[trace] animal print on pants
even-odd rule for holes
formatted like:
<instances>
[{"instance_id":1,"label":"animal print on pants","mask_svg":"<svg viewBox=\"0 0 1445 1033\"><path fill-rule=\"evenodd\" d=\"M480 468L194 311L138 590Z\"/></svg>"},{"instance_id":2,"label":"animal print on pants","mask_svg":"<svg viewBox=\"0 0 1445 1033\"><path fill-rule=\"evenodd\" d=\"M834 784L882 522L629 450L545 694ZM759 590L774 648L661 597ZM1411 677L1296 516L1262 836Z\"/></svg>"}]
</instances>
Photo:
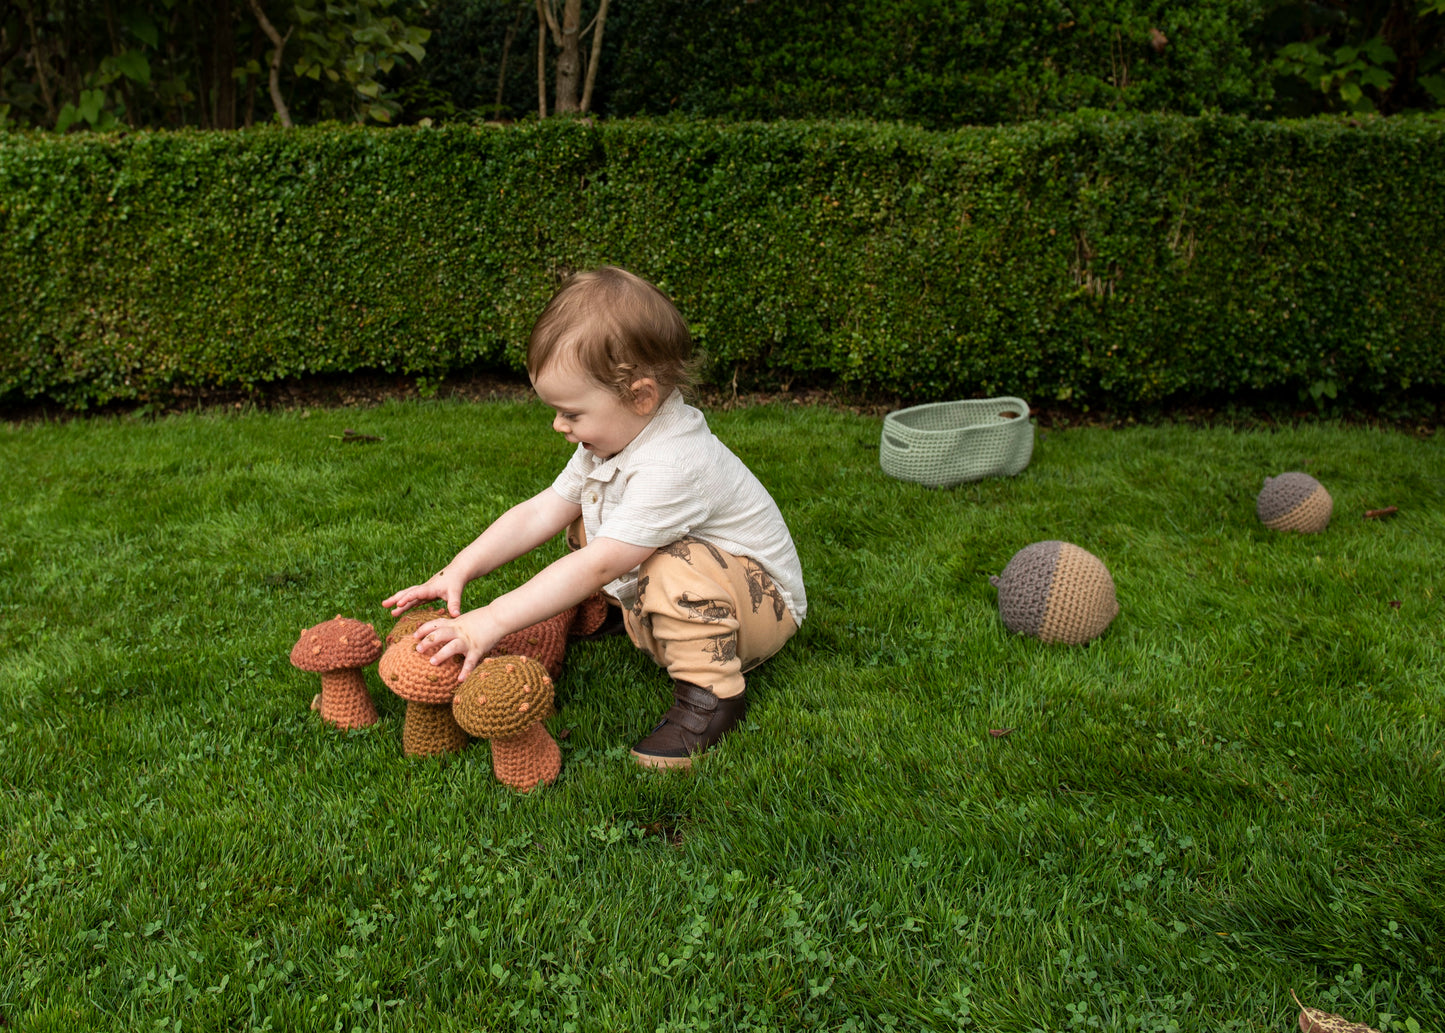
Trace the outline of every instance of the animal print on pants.
<instances>
[{"instance_id":1,"label":"animal print on pants","mask_svg":"<svg viewBox=\"0 0 1445 1033\"><path fill-rule=\"evenodd\" d=\"M722 699L742 695L745 685L743 675L773 655L798 629L775 582L759 564L747 557L737 557L699 539L687 537L659 549L640 566L637 601L624 617L629 637L675 679L710 689Z\"/></svg>"}]
</instances>

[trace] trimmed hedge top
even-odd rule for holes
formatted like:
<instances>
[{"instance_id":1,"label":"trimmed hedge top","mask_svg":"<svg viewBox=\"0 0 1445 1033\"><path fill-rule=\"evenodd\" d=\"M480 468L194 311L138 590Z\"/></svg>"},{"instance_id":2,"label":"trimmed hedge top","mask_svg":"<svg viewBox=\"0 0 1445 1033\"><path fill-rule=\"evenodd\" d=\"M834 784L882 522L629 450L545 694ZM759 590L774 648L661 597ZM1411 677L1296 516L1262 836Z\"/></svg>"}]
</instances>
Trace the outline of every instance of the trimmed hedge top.
<instances>
[{"instance_id":1,"label":"trimmed hedge top","mask_svg":"<svg viewBox=\"0 0 1445 1033\"><path fill-rule=\"evenodd\" d=\"M78 408L196 385L245 386L296 375L380 370L433 379L474 367L520 369L529 325L570 270L615 262L647 276L673 296L709 356L709 380L767 389L812 382L921 400L998 393L1128 408L1188 394L1319 387L1370 396L1443 386L1442 303L1445 287L1445 125L1420 119L1266 124L1227 117L1109 116L1087 113L1056 122L939 133L893 125L553 121L508 128L323 129L69 137L0 134L0 403L45 398Z\"/></svg>"}]
</instances>

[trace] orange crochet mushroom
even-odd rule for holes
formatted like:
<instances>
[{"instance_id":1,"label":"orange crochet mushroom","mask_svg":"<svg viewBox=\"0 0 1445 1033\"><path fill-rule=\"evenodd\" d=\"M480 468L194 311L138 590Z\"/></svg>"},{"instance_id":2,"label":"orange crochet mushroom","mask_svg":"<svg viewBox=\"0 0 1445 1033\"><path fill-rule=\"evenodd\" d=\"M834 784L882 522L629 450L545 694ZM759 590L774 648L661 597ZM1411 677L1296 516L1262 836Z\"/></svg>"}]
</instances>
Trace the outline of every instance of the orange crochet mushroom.
<instances>
[{"instance_id":1,"label":"orange crochet mushroom","mask_svg":"<svg viewBox=\"0 0 1445 1033\"><path fill-rule=\"evenodd\" d=\"M452 702L463 660L462 656L454 656L436 665L417 652L416 645L408 636L403 636L389 646L379 662L379 673L384 683L407 703L403 729L403 752L407 755L430 756L459 750L468 744L468 736L458 725L452 714Z\"/></svg>"},{"instance_id":2,"label":"orange crochet mushroom","mask_svg":"<svg viewBox=\"0 0 1445 1033\"><path fill-rule=\"evenodd\" d=\"M320 673L322 691L312 704L324 721L342 729L366 727L377 722L378 714L366 688L361 669L376 661L382 651L382 644L371 624L339 615L304 631L289 655L292 664L301 670Z\"/></svg>"},{"instance_id":3,"label":"orange crochet mushroom","mask_svg":"<svg viewBox=\"0 0 1445 1033\"><path fill-rule=\"evenodd\" d=\"M459 687L451 706L458 725L470 735L491 740L494 772L499 781L525 793L541 783L553 784L561 769L560 749L543 722L555 713L553 683L542 664L526 656L515 655L485 658Z\"/></svg>"}]
</instances>

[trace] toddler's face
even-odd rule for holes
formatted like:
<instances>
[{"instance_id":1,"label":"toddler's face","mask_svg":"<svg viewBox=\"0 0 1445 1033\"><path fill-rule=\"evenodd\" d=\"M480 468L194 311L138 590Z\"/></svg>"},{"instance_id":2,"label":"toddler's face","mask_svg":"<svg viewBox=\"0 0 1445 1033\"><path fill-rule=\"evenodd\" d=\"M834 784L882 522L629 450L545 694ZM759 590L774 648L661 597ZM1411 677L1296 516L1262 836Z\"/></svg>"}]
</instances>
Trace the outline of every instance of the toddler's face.
<instances>
[{"instance_id":1,"label":"toddler's face","mask_svg":"<svg viewBox=\"0 0 1445 1033\"><path fill-rule=\"evenodd\" d=\"M582 444L586 449L604 459L612 457L626 447L650 421L651 409L644 413L621 399L611 390L598 384L584 373L563 362L553 362L539 372L532 385L543 402L554 409L553 429L564 435L569 442Z\"/></svg>"}]
</instances>

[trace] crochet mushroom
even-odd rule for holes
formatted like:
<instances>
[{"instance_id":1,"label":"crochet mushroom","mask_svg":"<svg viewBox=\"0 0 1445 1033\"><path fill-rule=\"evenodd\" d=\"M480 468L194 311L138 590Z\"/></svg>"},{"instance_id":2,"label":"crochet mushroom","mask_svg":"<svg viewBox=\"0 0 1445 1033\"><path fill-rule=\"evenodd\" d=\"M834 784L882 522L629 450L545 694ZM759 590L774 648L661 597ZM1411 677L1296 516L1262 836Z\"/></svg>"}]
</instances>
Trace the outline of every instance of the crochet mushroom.
<instances>
[{"instance_id":1,"label":"crochet mushroom","mask_svg":"<svg viewBox=\"0 0 1445 1033\"><path fill-rule=\"evenodd\" d=\"M380 659L379 672L384 683L407 703L403 727L403 753L409 756L431 756L460 750L468 743L468 737L453 718L451 706L463 657L454 655L436 666L419 653L409 636L402 636L390 645Z\"/></svg>"},{"instance_id":2,"label":"crochet mushroom","mask_svg":"<svg viewBox=\"0 0 1445 1033\"><path fill-rule=\"evenodd\" d=\"M291 663L299 669L320 674L322 691L312 704L324 721L342 729L365 727L377 722L378 714L366 688L361 669L377 660L382 651L382 644L371 624L339 615L304 631L290 654Z\"/></svg>"},{"instance_id":3,"label":"crochet mushroom","mask_svg":"<svg viewBox=\"0 0 1445 1033\"><path fill-rule=\"evenodd\" d=\"M423 610L411 610L401 615L386 636L385 641L386 646L390 647L401 638L409 637L423 624L431 620L448 618L450 614L444 609L427 609Z\"/></svg>"},{"instance_id":4,"label":"crochet mushroom","mask_svg":"<svg viewBox=\"0 0 1445 1033\"><path fill-rule=\"evenodd\" d=\"M542 663L551 677L559 678L568 638L588 636L598 631L608 617L608 605L600 592L579 604L551 617L503 637L488 655L493 656L518 655L530 657ZM448 618L449 614L443 609L410 610L400 617L385 638L388 648L402 638L408 638L423 624L431 620Z\"/></svg>"},{"instance_id":5,"label":"crochet mushroom","mask_svg":"<svg viewBox=\"0 0 1445 1033\"><path fill-rule=\"evenodd\" d=\"M545 727L544 720L555 712L552 680L541 663L525 656L488 657L475 668L457 691L451 707L458 724L470 735L491 740L494 773L500 782L525 793L540 783L553 783L561 769L560 749Z\"/></svg>"}]
</instances>

